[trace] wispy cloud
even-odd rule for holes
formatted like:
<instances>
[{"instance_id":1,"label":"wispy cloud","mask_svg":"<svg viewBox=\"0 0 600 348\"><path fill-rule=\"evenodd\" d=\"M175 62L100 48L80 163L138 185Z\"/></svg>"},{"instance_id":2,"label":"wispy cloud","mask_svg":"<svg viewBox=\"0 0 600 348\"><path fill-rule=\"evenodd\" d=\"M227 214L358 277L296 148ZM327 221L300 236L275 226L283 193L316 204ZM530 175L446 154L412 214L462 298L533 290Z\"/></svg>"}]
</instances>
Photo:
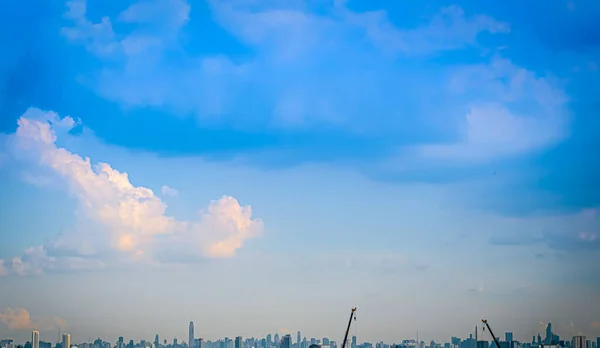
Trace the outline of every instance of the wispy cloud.
<instances>
[{"instance_id":1,"label":"wispy cloud","mask_svg":"<svg viewBox=\"0 0 600 348\"><path fill-rule=\"evenodd\" d=\"M527 219L530 221L534 220L536 224L526 223L524 219L508 219L508 227L518 221L525 224L519 230L505 231L492 235L489 242L494 245L503 246L532 246L538 244L544 244L553 250L566 251L581 250L600 250L600 219L599 208L594 209L588 209L572 214L567 214L544 217L533 218Z\"/></svg>"},{"instance_id":2,"label":"wispy cloud","mask_svg":"<svg viewBox=\"0 0 600 348\"><path fill-rule=\"evenodd\" d=\"M476 286L468 289L469 292L479 293L483 293L485 290L485 288L483 284L480 284Z\"/></svg>"},{"instance_id":3,"label":"wispy cloud","mask_svg":"<svg viewBox=\"0 0 600 348\"><path fill-rule=\"evenodd\" d=\"M168 196L174 196L178 195L179 191L167 185L165 185L161 187L161 191L163 195Z\"/></svg>"},{"instance_id":4,"label":"wispy cloud","mask_svg":"<svg viewBox=\"0 0 600 348\"><path fill-rule=\"evenodd\" d=\"M382 111L389 106L389 100L400 97L394 91L415 89L412 78L390 80L390 74L403 75L408 74L394 60L382 55L382 51L402 52L409 57L456 49L475 44L479 32L507 33L509 26L485 15L469 15L457 6L443 8L426 23L415 28L402 29L391 23L384 10L364 13L352 12L340 2L326 13L316 13L300 5L230 0L209 2L217 21L234 36L255 51L252 59L241 60L222 54L194 56L171 54L184 49L177 40L177 31L185 25L190 5L182 1L167 4L160 1L151 1L152 14L158 13L161 5L165 16L156 16L144 13L144 20L133 21L133 13L142 12L136 3L116 18L153 27L142 36L135 30L115 35L114 28L108 19L92 25L101 26L104 30L90 31L85 11L69 12L74 23L67 32L82 32L67 36L73 40L83 36L91 39L83 43L94 53L96 44L107 47L101 52L116 51L110 61L119 63L90 76L88 80L101 95L131 106L154 106L185 114L193 113L203 119L218 115L236 124L248 125L239 116L249 117L246 105L259 99L264 106L264 116L252 115L253 123L267 127L302 128L326 124L333 127L363 132L371 127L365 118L365 108L385 102ZM113 39L106 43L100 32L111 32ZM378 119L391 121L395 116L382 114ZM363 39L371 42L371 49L364 50ZM370 72L364 69L373 66L381 67ZM408 103L413 96L404 96ZM289 79L279 79L284 73ZM366 92L371 88L379 92ZM438 73L429 76L445 76Z\"/></svg>"}]
</instances>

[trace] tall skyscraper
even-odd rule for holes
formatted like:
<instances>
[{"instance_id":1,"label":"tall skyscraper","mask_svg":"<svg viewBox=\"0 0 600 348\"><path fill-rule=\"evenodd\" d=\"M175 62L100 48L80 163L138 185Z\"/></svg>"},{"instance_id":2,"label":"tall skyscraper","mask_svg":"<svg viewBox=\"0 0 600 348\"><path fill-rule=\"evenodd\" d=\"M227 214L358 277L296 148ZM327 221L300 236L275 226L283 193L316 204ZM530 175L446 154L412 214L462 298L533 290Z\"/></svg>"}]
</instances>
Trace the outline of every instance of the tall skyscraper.
<instances>
[{"instance_id":1,"label":"tall skyscraper","mask_svg":"<svg viewBox=\"0 0 600 348\"><path fill-rule=\"evenodd\" d=\"M513 342L513 333L511 332L506 332L505 337L506 342L510 342L509 343Z\"/></svg>"},{"instance_id":2,"label":"tall skyscraper","mask_svg":"<svg viewBox=\"0 0 600 348\"><path fill-rule=\"evenodd\" d=\"M299 330L297 333L297 338L298 348L302 348L300 347L301 341L301 333Z\"/></svg>"},{"instance_id":3,"label":"tall skyscraper","mask_svg":"<svg viewBox=\"0 0 600 348\"><path fill-rule=\"evenodd\" d=\"M571 348L585 348L586 344L586 336L574 336L572 340Z\"/></svg>"},{"instance_id":4,"label":"tall skyscraper","mask_svg":"<svg viewBox=\"0 0 600 348\"><path fill-rule=\"evenodd\" d=\"M237 336L235 339L235 348L243 348L242 337L243 336Z\"/></svg>"},{"instance_id":5,"label":"tall skyscraper","mask_svg":"<svg viewBox=\"0 0 600 348\"><path fill-rule=\"evenodd\" d=\"M291 335L287 334L282 339L282 348L292 348L291 337Z\"/></svg>"},{"instance_id":6,"label":"tall skyscraper","mask_svg":"<svg viewBox=\"0 0 600 348\"><path fill-rule=\"evenodd\" d=\"M66 333L65 332L62 336L62 348L70 348L71 346L71 339L70 334Z\"/></svg>"},{"instance_id":7,"label":"tall skyscraper","mask_svg":"<svg viewBox=\"0 0 600 348\"><path fill-rule=\"evenodd\" d=\"M33 331L32 332L32 348L40 348L39 343L39 332L35 330Z\"/></svg>"},{"instance_id":8,"label":"tall skyscraper","mask_svg":"<svg viewBox=\"0 0 600 348\"><path fill-rule=\"evenodd\" d=\"M194 345L194 324L192 320L189 324L189 335L188 346L191 348L195 348Z\"/></svg>"},{"instance_id":9,"label":"tall skyscraper","mask_svg":"<svg viewBox=\"0 0 600 348\"><path fill-rule=\"evenodd\" d=\"M545 344L550 345L552 342L553 335L552 330L552 324L550 323L548 323L546 330L546 337L544 341Z\"/></svg>"}]
</instances>

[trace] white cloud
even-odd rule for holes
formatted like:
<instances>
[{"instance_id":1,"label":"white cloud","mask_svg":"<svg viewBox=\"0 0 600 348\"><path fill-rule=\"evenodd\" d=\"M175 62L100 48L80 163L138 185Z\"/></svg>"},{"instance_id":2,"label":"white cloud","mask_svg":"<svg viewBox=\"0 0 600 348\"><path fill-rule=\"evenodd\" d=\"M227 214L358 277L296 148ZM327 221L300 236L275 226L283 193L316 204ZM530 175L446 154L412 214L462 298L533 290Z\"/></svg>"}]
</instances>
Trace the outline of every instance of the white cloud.
<instances>
[{"instance_id":1,"label":"white cloud","mask_svg":"<svg viewBox=\"0 0 600 348\"><path fill-rule=\"evenodd\" d=\"M88 271L104 269L106 265L102 260L94 258L89 258L78 256L50 256L46 246L38 246L27 248L21 256L13 258L9 263L9 270L13 273L20 276L33 275L39 275L49 271L61 272L70 271Z\"/></svg>"},{"instance_id":2,"label":"white cloud","mask_svg":"<svg viewBox=\"0 0 600 348\"><path fill-rule=\"evenodd\" d=\"M385 52L394 53L401 53L412 56L428 54L441 51L452 50L475 44L478 36L481 32L498 33L507 33L511 30L507 23L500 22L488 16L482 15L468 15L458 6L453 5L442 9L432 17L428 23L415 29L403 29L395 27L389 20L386 11L377 11L362 13L353 13L344 8L344 12L349 22L363 27L372 41Z\"/></svg>"},{"instance_id":3,"label":"white cloud","mask_svg":"<svg viewBox=\"0 0 600 348\"><path fill-rule=\"evenodd\" d=\"M76 42L82 42L91 53L102 56L109 55L115 52L117 48L115 41L115 33L113 32L112 25L110 18L105 16L101 18L100 22L94 23L87 19L86 14L87 7L86 0L73 0L67 2L68 10L63 17L72 21L74 26L63 28L63 34L69 39Z\"/></svg>"},{"instance_id":4,"label":"white cloud","mask_svg":"<svg viewBox=\"0 0 600 348\"><path fill-rule=\"evenodd\" d=\"M178 195L179 191L176 189L172 188L167 185L165 185L161 187L161 191L163 195L168 196L174 196Z\"/></svg>"},{"instance_id":5,"label":"white cloud","mask_svg":"<svg viewBox=\"0 0 600 348\"><path fill-rule=\"evenodd\" d=\"M189 17L190 7L186 0L151 0L133 4L120 14L119 18L121 21L129 23L144 24L155 26L162 26L161 29L176 32L188 21Z\"/></svg>"},{"instance_id":6,"label":"white cloud","mask_svg":"<svg viewBox=\"0 0 600 348\"><path fill-rule=\"evenodd\" d=\"M73 25L64 31L71 40L84 43L90 51L101 57L112 51L111 64L85 79L88 86L107 99L118 101L131 107L142 106L162 107L176 113L207 118L247 112L244 106L247 98L262 101L267 109L265 119L259 120L278 127L297 127L326 123L334 126L361 130L372 127L371 116L365 122L366 114L387 114L391 120L396 117L394 111L381 112L372 108L383 99L398 99L392 91L414 88L404 79L389 80L390 76L404 74L395 68L386 69L381 67L395 64L381 52L401 53L405 56L425 55L477 44L477 37L480 32L500 33L509 31L508 25L483 15L471 15L454 6L442 9L427 22L413 28L400 28L389 20L385 11L359 13L350 11L342 2L338 2L326 13L311 11L310 4L297 1L249 1L231 0L210 2L215 20L239 39L255 50L252 61L234 61L221 54L209 56L170 55L171 51L180 53L182 49L177 40L177 33L187 21L190 9L186 2L156 0L134 4L115 19L135 23L133 31L115 33L109 18L93 24L86 17L84 0L79 0L78 11L69 10ZM334 68L324 76L322 68L331 66L333 61ZM367 95L366 90L380 91ZM219 69L211 69L216 61Z\"/></svg>"},{"instance_id":7,"label":"white cloud","mask_svg":"<svg viewBox=\"0 0 600 348\"><path fill-rule=\"evenodd\" d=\"M490 66L476 66L466 67L457 71L451 81L451 91L459 98L468 93L469 97L476 100L470 102L469 110L461 124L461 138L458 142L450 144L433 144L419 147L415 150L418 156L436 159L447 159L463 161L475 161L521 154L545 148L562 140L567 134L568 125L567 98L563 91L554 84L548 78L536 76L533 72L517 67L506 59L496 58Z\"/></svg>"},{"instance_id":8,"label":"white cloud","mask_svg":"<svg viewBox=\"0 0 600 348\"><path fill-rule=\"evenodd\" d=\"M45 168L50 169L64 179L71 194L76 197L85 216L101 227L97 232L101 238L110 248L137 260L153 261L152 252L159 249L164 251L164 241L175 250L179 248L193 246L196 254L208 257L233 257L237 249L241 248L246 240L260 236L262 232L262 220L253 218L250 206L241 206L235 198L227 196L212 202L199 221L179 221L165 214L166 204L148 188L135 186L131 183L127 173L120 172L106 163L92 164L90 158L85 158L56 146L57 130L65 130L76 124L71 117L60 118L56 113L31 108L18 120L18 128L12 139L12 150L19 159L31 159ZM15 258L8 266L16 274L35 274L45 270L74 269L96 269L105 266L100 260L91 261L81 257L96 252L89 245L98 244L95 240L86 244L83 239L91 235L74 228L67 236L60 236L51 244L28 249L22 257ZM67 257L59 253L67 250L73 254ZM68 239L76 239L78 248L72 248L75 244Z\"/></svg>"}]
</instances>

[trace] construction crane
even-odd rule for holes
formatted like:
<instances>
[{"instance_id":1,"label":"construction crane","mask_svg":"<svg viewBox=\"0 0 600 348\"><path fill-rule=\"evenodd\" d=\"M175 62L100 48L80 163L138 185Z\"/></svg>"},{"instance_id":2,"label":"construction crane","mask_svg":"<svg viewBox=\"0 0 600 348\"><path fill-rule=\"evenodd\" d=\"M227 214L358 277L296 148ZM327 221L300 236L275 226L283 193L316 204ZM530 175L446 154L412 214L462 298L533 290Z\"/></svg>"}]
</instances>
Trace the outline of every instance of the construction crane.
<instances>
[{"instance_id":1,"label":"construction crane","mask_svg":"<svg viewBox=\"0 0 600 348\"><path fill-rule=\"evenodd\" d=\"M343 342L341 348L345 348L347 341L350 328L352 321L353 318L356 319L355 317L355 313L357 309L356 307L351 309L351 314L345 334Z\"/></svg>"},{"instance_id":2,"label":"construction crane","mask_svg":"<svg viewBox=\"0 0 600 348\"><path fill-rule=\"evenodd\" d=\"M487 321L488 320L483 319L482 321L488 329L495 343L497 348L500 348L500 345L497 339L489 325Z\"/></svg>"}]
</instances>

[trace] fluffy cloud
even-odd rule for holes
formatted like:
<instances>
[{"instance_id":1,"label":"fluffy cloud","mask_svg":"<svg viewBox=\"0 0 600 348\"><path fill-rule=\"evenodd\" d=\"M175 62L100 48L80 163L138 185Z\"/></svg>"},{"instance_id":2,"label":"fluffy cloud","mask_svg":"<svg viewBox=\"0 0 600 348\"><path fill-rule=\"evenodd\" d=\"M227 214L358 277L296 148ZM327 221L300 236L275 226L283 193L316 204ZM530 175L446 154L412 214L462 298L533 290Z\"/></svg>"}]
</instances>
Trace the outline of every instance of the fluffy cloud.
<instances>
[{"instance_id":1,"label":"fluffy cloud","mask_svg":"<svg viewBox=\"0 0 600 348\"><path fill-rule=\"evenodd\" d=\"M193 246L196 253L208 257L233 257L237 249L241 248L246 240L260 236L262 232L262 220L252 218L252 208L241 206L235 198L227 196L212 202L198 222L179 221L165 214L166 206L149 188L134 186L126 173L119 172L106 163L92 164L90 159L81 157L55 145L57 134L71 129L77 123L70 117L61 118L55 113L31 108L18 121L18 128L12 140L12 150L18 158L31 160L59 175L66 182L69 192L76 197L85 216L100 227L97 232L108 249L137 260L154 261L152 252L170 245L175 251L181 246ZM89 260L84 257L99 253L97 240L84 240L88 237L100 238L74 228L69 234L57 237L52 244L27 249L22 257L14 258L7 267L17 274L39 273L45 270L84 269L97 269L105 267L102 260ZM67 257L63 252L71 252ZM73 248L74 241L79 243Z\"/></svg>"},{"instance_id":2,"label":"fluffy cloud","mask_svg":"<svg viewBox=\"0 0 600 348\"><path fill-rule=\"evenodd\" d=\"M10 330L35 329L41 331L48 331L53 330L56 328L63 328L67 325L63 319L56 317L52 317L48 318L44 317L36 317L32 318L29 312L23 308L5 308L0 311L0 322L4 323L8 328Z\"/></svg>"}]
</instances>

